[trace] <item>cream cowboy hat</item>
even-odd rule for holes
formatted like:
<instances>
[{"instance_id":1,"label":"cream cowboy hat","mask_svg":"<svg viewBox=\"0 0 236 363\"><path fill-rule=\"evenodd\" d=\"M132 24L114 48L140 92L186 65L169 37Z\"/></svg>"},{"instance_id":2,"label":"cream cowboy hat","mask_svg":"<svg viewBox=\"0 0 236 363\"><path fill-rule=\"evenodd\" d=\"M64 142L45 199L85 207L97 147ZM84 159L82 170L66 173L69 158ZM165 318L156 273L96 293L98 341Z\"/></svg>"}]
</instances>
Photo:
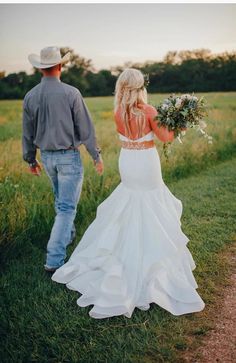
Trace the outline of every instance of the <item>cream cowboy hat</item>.
<instances>
[{"instance_id":1,"label":"cream cowboy hat","mask_svg":"<svg viewBox=\"0 0 236 363\"><path fill-rule=\"evenodd\" d=\"M27 57L29 61L33 66L34 67L42 69L49 68L55 65L59 64L63 64L67 63L70 59L70 52L66 53L62 58L61 55L60 50L58 47L52 46L50 47L46 47L42 49L39 56L35 54L31 54Z\"/></svg>"}]
</instances>

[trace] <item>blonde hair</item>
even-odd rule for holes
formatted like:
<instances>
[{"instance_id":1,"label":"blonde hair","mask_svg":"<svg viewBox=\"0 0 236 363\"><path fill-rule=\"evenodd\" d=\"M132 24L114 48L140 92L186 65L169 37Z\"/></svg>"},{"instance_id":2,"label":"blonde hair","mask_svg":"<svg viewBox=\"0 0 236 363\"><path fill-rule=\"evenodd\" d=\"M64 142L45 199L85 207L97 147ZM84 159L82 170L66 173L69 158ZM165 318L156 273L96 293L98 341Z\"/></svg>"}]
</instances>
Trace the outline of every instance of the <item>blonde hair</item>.
<instances>
[{"instance_id":1,"label":"blonde hair","mask_svg":"<svg viewBox=\"0 0 236 363\"><path fill-rule=\"evenodd\" d=\"M117 80L115 88L115 92L114 109L115 113L120 107L121 112L121 116L124 122L125 129L127 136L131 136L131 130L129 122L132 116L136 116L139 137L142 137L145 126L145 114L138 106L139 103L146 104L147 102L147 90L146 92L144 77L141 71L133 68L127 68L120 74Z\"/></svg>"}]
</instances>

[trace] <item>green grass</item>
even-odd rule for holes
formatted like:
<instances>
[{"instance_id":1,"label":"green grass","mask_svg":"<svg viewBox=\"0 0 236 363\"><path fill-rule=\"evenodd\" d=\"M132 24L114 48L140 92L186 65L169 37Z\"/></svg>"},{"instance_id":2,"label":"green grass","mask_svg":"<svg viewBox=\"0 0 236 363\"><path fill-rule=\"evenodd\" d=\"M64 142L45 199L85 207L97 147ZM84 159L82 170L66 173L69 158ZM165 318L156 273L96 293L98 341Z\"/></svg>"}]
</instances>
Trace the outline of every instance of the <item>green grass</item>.
<instances>
[{"instance_id":1,"label":"green grass","mask_svg":"<svg viewBox=\"0 0 236 363\"><path fill-rule=\"evenodd\" d=\"M182 229L190 237L189 247L197 266L194 274L199 285L199 292L206 304L204 312L176 317L152 303L150 311L144 312L136 309L131 319L123 317L114 317L110 319L96 320L89 317L88 312L92 306L81 309L75 304L79 294L52 282L43 270L47 242L54 218L53 198L50 183L44 172L40 178L34 177L27 172L27 164L21 160L21 101L0 101L0 185L1 227L0 244L2 274L1 279L2 296L1 303L1 362L8 362L120 362L177 362L181 352L188 348L190 344L189 336L194 337L194 345L211 326L210 307L214 306L217 288L226 280L227 265L221 255L222 251L229 248L234 239L236 209L234 191L236 172L236 121L235 92L228 93L205 93L209 106L208 131L215 139L213 145L209 145L192 130L187 133L183 146L176 142L172 145L172 152L169 164L164 160L159 140L156 144L161 156L163 177L172 192L183 201ZM85 179L76 219L78 235L76 243L95 216L97 207L111 192L119 182L118 165L119 144L112 115L112 97L85 99L96 125L97 137L102 148L106 170L103 179L95 174L89 154L82 150L85 173ZM151 95L150 102L157 103L166 95ZM76 244L68 248L69 257Z\"/></svg>"}]
</instances>

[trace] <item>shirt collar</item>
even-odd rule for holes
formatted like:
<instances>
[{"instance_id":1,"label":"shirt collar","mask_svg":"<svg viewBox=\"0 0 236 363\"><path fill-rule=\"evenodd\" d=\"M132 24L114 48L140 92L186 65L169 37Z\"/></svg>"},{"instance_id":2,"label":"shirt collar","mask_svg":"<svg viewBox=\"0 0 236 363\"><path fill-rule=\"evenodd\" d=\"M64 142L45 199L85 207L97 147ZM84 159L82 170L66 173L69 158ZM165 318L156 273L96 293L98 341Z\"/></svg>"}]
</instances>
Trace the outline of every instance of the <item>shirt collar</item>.
<instances>
[{"instance_id":1,"label":"shirt collar","mask_svg":"<svg viewBox=\"0 0 236 363\"><path fill-rule=\"evenodd\" d=\"M58 77L54 76L44 76L41 78L41 82L54 81L61 82L61 81Z\"/></svg>"}]
</instances>

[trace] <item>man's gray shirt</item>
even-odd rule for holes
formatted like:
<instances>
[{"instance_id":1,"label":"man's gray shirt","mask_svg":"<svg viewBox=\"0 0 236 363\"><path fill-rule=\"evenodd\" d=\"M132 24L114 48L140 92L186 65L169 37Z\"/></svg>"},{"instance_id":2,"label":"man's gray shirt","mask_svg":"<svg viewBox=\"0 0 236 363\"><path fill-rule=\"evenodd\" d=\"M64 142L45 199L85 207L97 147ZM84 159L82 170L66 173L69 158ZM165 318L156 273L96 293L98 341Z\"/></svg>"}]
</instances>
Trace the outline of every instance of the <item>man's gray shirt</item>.
<instances>
[{"instance_id":1,"label":"man's gray shirt","mask_svg":"<svg viewBox=\"0 0 236 363\"><path fill-rule=\"evenodd\" d=\"M41 150L53 150L66 149L70 147L77 147L81 144L84 144L87 150L95 161L99 161L99 148L97 145L94 127L90 114L80 92L77 88L61 82L57 77L42 77L41 82L26 94L23 104L23 133L22 137L23 159L28 162L34 161L36 157L37 147Z\"/></svg>"}]
</instances>

